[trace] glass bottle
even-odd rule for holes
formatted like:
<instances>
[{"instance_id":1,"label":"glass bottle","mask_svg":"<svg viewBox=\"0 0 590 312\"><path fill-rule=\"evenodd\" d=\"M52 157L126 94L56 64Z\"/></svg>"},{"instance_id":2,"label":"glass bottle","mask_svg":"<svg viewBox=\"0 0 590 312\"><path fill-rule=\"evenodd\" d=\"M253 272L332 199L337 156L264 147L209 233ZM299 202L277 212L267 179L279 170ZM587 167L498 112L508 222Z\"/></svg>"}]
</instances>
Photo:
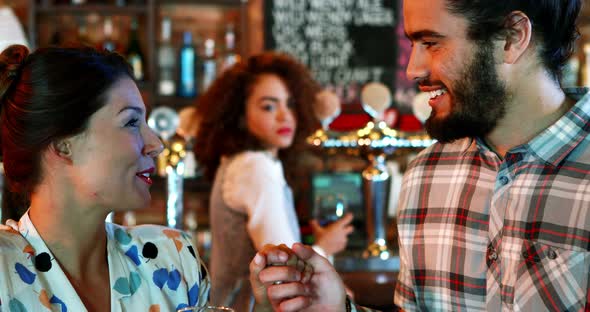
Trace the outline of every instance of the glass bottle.
<instances>
[{"instance_id":1,"label":"glass bottle","mask_svg":"<svg viewBox=\"0 0 590 312\"><path fill-rule=\"evenodd\" d=\"M221 62L221 66L220 70L223 71L234 64L239 61L239 56L235 50L235 42L236 40L235 35L234 28L233 24L228 24L225 33L224 37L225 43L225 50Z\"/></svg>"},{"instance_id":2,"label":"glass bottle","mask_svg":"<svg viewBox=\"0 0 590 312\"><path fill-rule=\"evenodd\" d=\"M88 35L87 24L85 19L81 19L79 24L77 38L78 43L84 45L91 45L90 40Z\"/></svg>"},{"instance_id":3,"label":"glass bottle","mask_svg":"<svg viewBox=\"0 0 590 312\"><path fill-rule=\"evenodd\" d=\"M138 37L138 22L136 18L133 18L131 24L131 31L129 37L126 54L127 56L127 60L131 66L133 71L134 78L139 81L143 80L145 75L144 70L144 57L140 45Z\"/></svg>"},{"instance_id":4,"label":"glass bottle","mask_svg":"<svg viewBox=\"0 0 590 312\"><path fill-rule=\"evenodd\" d=\"M170 42L171 34L171 21L169 17L165 17L162 21L162 27L161 42L158 51L158 65L159 71L158 92L160 95L169 96L174 95L176 91L176 84L174 76L176 61L175 51Z\"/></svg>"},{"instance_id":5,"label":"glass bottle","mask_svg":"<svg viewBox=\"0 0 590 312\"><path fill-rule=\"evenodd\" d=\"M586 87L590 87L590 43L586 43L583 45L584 59L584 66L581 68L582 72L582 82L581 86Z\"/></svg>"},{"instance_id":6,"label":"glass bottle","mask_svg":"<svg viewBox=\"0 0 590 312\"><path fill-rule=\"evenodd\" d=\"M180 50L179 67L180 76L178 90L178 95L182 97L191 98L196 96L197 92L196 80L195 65L197 60L197 56L192 40L192 33L186 30L183 34L183 45Z\"/></svg>"},{"instance_id":7,"label":"glass bottle","mask_svg":"<svg viewBox=\"0 0 590 312\"><path fill-rule=\"evenodd\" d=\"M202 67L202 79L201 90L205 91L212 83L215 80L217 72L217 65L215 57L215 41L212 39L206 39L204 45L205 46L204 57Z\"/></svg>"},{"instance_id":8,"label":"glass bottle","mask_svg":"<svg viewBox=\"0 0 590 312\"><path fill-rule=\"evenodd\" d=\"M111 17L106 16L108 17L105 17L103 26L104 38L102 43L101 48L112 52L116 50L116 45L112 37L113 37L113 23Z\"/></svg>"}]
</instances>

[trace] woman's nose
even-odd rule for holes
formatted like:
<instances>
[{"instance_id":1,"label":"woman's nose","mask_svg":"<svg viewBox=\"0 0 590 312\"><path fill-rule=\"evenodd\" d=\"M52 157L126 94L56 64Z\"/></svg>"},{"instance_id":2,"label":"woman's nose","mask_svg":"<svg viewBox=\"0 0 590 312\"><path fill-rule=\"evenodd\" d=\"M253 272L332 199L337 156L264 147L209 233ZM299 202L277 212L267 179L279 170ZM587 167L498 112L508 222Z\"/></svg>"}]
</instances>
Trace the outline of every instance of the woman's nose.
<instances>
[{"instance_id":1,"label":"woman's nose","mask_svg":"<svg viewBox=\"0 0 590 312\"><path fill-rule=\"evenodd\" d=\"M150 129L148 128L147 132L144 139L145 144L143 150L143 154L149 156L153 158L157 157L163 150L164 148L163 144L159 137Z\"/></svg>"},{"instance_id":2,"label":"woman's nose","mask_svg":"<svg viewBox=\"0 0 590 312\"><path fill-rule=\"evenodd\" d=\"M282 121L287 120L294 119L294 114L291 108L287 105L281 107L278 112L278 119Z\"/></svg>"}]
</instances>

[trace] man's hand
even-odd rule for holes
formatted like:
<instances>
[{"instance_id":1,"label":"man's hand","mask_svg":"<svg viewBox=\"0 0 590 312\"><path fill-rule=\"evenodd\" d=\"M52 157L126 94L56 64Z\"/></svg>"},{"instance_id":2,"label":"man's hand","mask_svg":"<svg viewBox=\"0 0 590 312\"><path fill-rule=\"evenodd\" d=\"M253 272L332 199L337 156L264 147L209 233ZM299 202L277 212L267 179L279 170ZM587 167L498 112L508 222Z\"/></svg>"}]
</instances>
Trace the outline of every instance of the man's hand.
<instances>
[{"instance_id":1,"label":"man's hand","mask_svg":"<svg viewBox=\"0 0 590 312\"><path fill-rule=\"evenodd\" d=\"M267 246L259 252L250 264L251 282L257 302L258 311L272 310L289 312L294 311L315 311L340 312L345 311L345 288L338 274L327 259L316 253L310 248L299 243L295 243L292 250L283 246ZM313 272L307 268L309 264L313 268Z\"/></svg>"},{"instance_id":2,"label":"man's hand","mask_svg":"<svg viewBox=\"0 0 590 312\"><path fill-rule=\"evenodd\" d=\"M298 257L285 244L279 246L267 245L260 251L256 255L250 264L250 280L256 301L255 311L263 311L280 310L281 303L286 298L295 297L301 297L293 302L283 304L287 306L295 304L303 299L306 292L303 285L309 282L313 274L312 267L308 265ZM277 298L268 296L270 286L278 292Z\"/></svg>"}]
</instances>

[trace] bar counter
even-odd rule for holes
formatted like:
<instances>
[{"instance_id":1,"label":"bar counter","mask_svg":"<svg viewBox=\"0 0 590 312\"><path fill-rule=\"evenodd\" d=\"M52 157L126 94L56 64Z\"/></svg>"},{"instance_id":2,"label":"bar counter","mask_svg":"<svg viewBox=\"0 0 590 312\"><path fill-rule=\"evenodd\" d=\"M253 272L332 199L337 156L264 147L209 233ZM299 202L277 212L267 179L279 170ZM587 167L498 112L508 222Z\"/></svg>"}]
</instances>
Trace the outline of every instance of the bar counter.
<instances>
[{"instance_id":1,"label":"bar counter","mask_svg":"<svg viewBox=\"0 0 590 312\"><path fill-rule=\"evenodd\" d=\"M400 265L399 255L395 254L386 260L375 258L364 259L362 256L362 251L346 251L334 258L334 265L336 269L340 274L345 284L354 294L354 300L357 304L386 312L398 311L393 303L393 299L395 284Z\"/></svg>"}]
</instances>

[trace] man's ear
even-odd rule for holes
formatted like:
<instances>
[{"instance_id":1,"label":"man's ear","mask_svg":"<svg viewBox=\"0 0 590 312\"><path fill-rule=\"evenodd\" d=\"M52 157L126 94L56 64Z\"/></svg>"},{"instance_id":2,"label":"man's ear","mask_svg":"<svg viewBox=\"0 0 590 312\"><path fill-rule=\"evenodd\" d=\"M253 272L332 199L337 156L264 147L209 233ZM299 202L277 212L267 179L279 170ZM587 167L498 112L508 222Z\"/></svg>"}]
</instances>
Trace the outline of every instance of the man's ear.
<instances>
[{"instance_id":1,"label":"man's ear","mask_svg":"<svg viewBox=\"0 0 590 312\"><path fill-rule=\"evenodd\" d=\"M505 22L505 40L506 40L504 48L504 62L508 64L513 64L517 62L521 56L525 53L528 48L532 46L532 23L526 14L520 11L514 11L509 14Z\"/></svg>"}]
</instances>

